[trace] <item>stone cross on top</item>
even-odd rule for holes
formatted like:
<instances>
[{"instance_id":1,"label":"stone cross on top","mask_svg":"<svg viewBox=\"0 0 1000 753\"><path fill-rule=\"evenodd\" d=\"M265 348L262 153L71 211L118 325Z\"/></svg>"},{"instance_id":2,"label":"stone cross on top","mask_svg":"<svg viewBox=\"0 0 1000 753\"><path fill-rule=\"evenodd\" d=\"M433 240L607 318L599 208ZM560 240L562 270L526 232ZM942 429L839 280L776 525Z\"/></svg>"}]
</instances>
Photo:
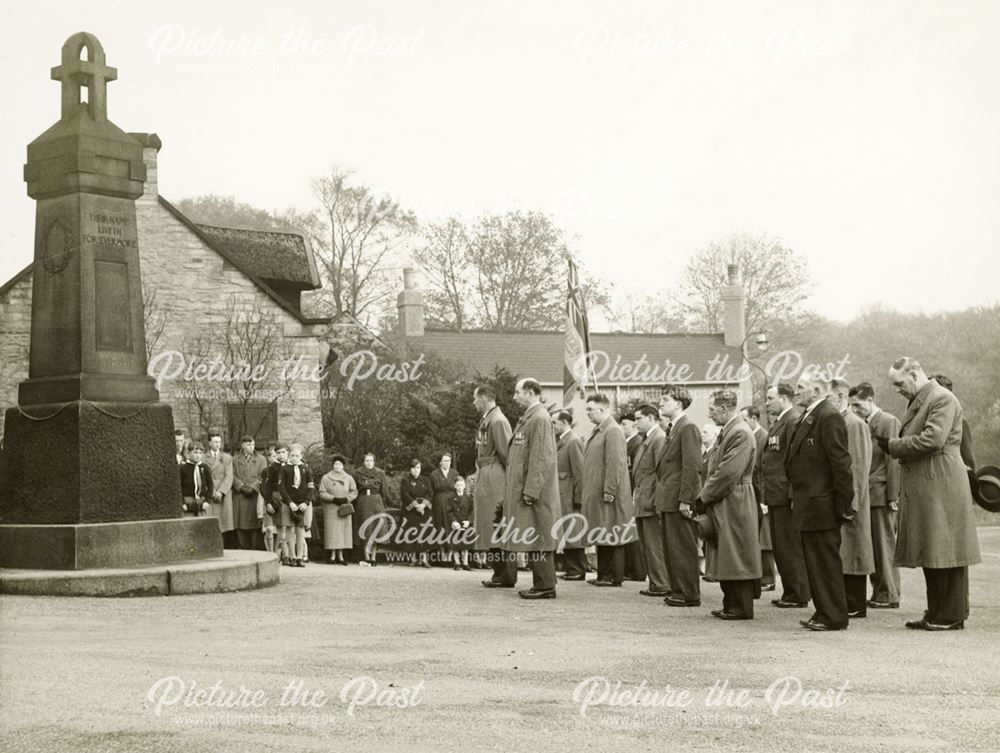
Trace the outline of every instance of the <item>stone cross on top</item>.
<instances>
[{"instance_id":1,"label":"stone cross on top","mask_svg":"<svg viewBox=\"0 0 1000 753\"><path fill-rule=\"evenodd\" d=\"M117 70L106 65L105 53L101 44L95 36L86 32L80 32L69 37L62 47L62 64L51 69L51 79L60 81L62 86L61 103L61 119L65 121L75 117L81 107L81 87L88 87L88 108L93 121L103 121L107 120L107 105L106 88L107 82L117 80ZM81 52L87 51L86 59L81 59Z\"/></svg>"}]
</instances>

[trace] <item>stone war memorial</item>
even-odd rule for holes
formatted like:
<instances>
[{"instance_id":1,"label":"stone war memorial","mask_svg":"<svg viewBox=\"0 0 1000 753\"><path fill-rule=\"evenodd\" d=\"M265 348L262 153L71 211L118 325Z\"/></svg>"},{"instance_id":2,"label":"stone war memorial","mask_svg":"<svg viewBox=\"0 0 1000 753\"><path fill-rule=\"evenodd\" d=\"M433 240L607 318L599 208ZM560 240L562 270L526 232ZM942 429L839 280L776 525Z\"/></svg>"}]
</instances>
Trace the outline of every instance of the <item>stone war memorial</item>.
<instances>
[{"instance_id":1,"label":"stone war memorial","mask_svg":"<svg viewBox=\"0 0 1000 753\"><path fill-rule=\"evenodd\" d=\"M216 518L181 518L181 493L174 452L172 413L147 372L135 200L142 195L146 175L142 144L107 119L107 84L118 77L96 36L80 31L62 46L61 64L52 69L52 78L61 84L61 118L28 146L23 178L36 207L29 377L19 385L18 405L5 413L4 466L0 481L0 591L8 593L115 595L173 594L253 588L278 581L277 557L265 552L224 552Z\"/></svg>"}]
</instances>

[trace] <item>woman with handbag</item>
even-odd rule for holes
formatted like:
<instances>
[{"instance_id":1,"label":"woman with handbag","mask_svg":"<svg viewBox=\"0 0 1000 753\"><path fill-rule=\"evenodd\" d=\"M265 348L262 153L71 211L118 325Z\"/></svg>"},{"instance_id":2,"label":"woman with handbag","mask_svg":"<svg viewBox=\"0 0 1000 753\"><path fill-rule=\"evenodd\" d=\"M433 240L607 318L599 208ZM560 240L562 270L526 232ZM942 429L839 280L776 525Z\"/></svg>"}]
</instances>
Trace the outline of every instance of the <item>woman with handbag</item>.
<instances>
[{"instance_id":1,"label":"woman with handbag","mask_svg":"<svg viewBox=\"0 0 1000 753\"><path fill-rule=\"evenodd\" d=\"M347 460L342 455L334 455L333 460L333 469L322 477L319 488L319 497L323 504L324 548L330 551L329 564L347 565L344 555L345 551L352 548L352 516L354 512L353 501L359 496L355 479L343 469Z\"/></svg>"}]
</instances>

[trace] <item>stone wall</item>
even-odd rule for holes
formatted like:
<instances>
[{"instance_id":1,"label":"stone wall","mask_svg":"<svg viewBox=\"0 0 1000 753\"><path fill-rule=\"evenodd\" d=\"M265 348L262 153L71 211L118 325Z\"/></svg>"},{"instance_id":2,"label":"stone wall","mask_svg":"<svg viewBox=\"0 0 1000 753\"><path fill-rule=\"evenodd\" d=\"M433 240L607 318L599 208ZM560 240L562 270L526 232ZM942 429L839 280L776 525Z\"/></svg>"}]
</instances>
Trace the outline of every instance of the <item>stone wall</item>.
<instances>
[{"instance_id":1,"label":"stone wall","mask_svg":"<svg viewBox=\"0 0 1000 753\"><path fill-rule=\"evenodd\" d=\"M28 356L30 337L30 327L32 287L32 277L28 273L0 296L0 438L4 432L5 409L16 405L18 384L28 376Z\"/></svg>"},{"instance_id":2,"label":"stone wall","mask_svg":"<svg viewBox=\"0 0 1000 753\"><path fill-rule=\"evenodd\" d=\"M233 346L259 339L273 343L249 350L251 354L270 356L263 365L267 374L252 391L251 399L277 399L277 426L280 439L309 445L323 440L318 383L303 379L282 380L281 370L287 358L294 358L308 372L321 365L326 353L322 325L305 325L284 309L240 271L228 263L160 203L156 194L155 169L145 195L136 203L142 279L146 302L147 348L158 373L169 375L182 363L189 364L198 356L209 361L217 355L223 364L236 366L249 351L234 351ZM26 378L30 319L31 281L30 273L0 297L0 421L3 409L16 404L18 382ZM184 380L179 376L161 384L161 399L173 407L175 425L191 437L204 438L209 428L227 431L225 403L240 401L230 382Z\"/></svg>"}]
</instances>

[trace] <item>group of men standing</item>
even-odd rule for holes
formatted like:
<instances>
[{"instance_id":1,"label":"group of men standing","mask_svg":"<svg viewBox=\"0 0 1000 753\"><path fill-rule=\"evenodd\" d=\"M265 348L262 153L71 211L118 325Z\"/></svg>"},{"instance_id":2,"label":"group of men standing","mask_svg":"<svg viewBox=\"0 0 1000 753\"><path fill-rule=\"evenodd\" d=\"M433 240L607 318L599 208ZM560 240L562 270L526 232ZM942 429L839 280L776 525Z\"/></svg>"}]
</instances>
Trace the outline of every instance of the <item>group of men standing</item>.
<instances>
[{"instance_id":1,"label":"group of men standing","mask_svg":"<svg viewBox=\"0 0 1000 753\"><path fill-rule=\"evenodd\" d=\"M672 608L701 605L699 536L704 542L705 579L720 582L724 605L712 615L723 620L752 620L756 598L773 586L772 560L781 578L782 592L772 603L779 608L805 608L812 600L815 612L800 624L816 631L842 630L872 609L900 607L899 566L924 567L928 607L923 619L905 623L910 629L961 630L968 615L968 566L981 561L973 521L971 492L960 452L963 431L962 408L952 393L925 375L915 359L903 358L889 369L890 382L910 403L902 422L877 407L873 387L806 373L795 386L782 382L767 389L768 431L739 415L736 392L723 389L712 394L708 415L721 430L706 459L699 429L686 414L693 398L683 386L664 385L658 407L643 403L631 417L641 438L630 458L625 436L605 395L589 395L586 410L593 429L586 442L572 431L572 413L545 410L537 380L519 380L513 398L526 410L512 431L490 387L479 387L474 398L483 416L477 440L476 527L492 557L493 576L482 584L489 588L514 588L517 578L516 553L528 554L534 585L518 594L527 600L556 597L555 553L561 550L566 582L586 579L585 546L597 545L597 587L620 587L624 579L626 546L636 542L649 580L641 595L661 598Z\"/></svg>"}]
</instances>

